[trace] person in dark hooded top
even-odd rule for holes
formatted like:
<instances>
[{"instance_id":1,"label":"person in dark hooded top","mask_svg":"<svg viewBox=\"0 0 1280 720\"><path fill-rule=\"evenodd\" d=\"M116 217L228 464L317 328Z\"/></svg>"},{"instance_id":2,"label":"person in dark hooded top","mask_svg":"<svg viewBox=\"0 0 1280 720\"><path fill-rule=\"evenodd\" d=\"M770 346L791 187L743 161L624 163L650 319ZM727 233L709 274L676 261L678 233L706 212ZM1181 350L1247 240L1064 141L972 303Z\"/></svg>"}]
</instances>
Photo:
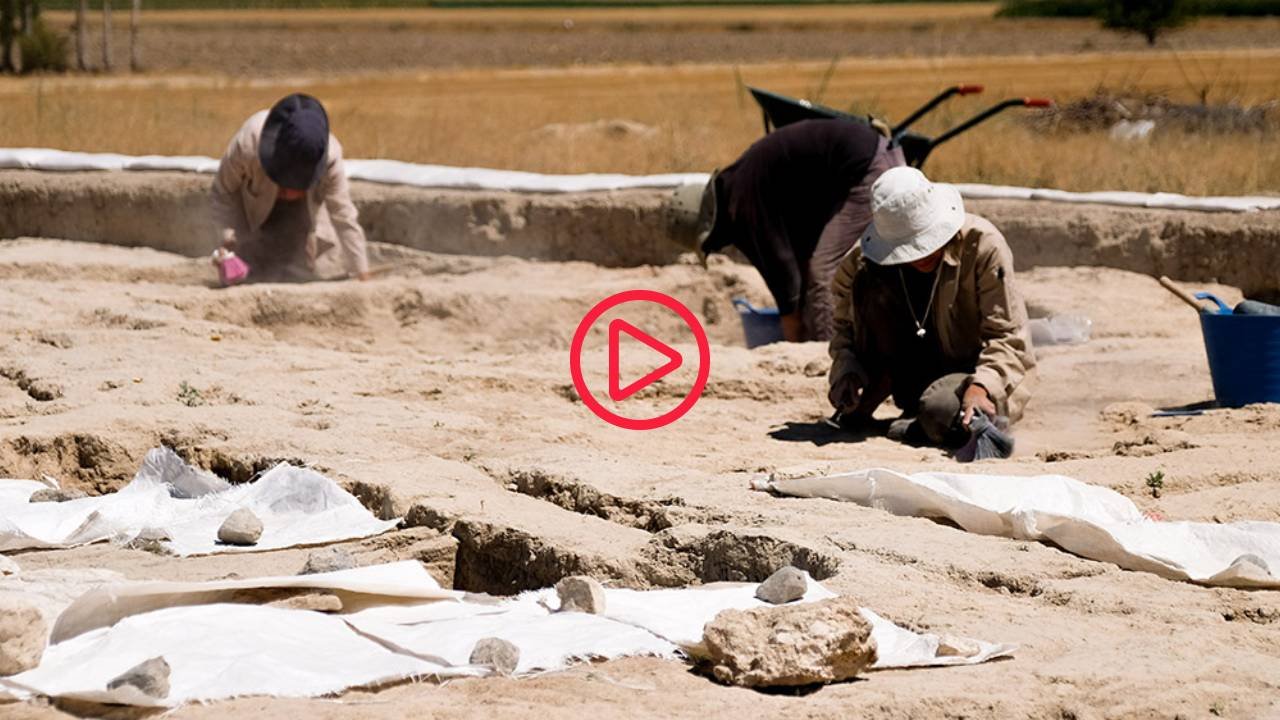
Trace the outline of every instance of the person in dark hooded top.
<instances>
[{"instance_id":1,"label":"person in dark hooded top","mask_svg":"<svg viewBox=\"0 0 1280 720\"><path fill-rule=\"evenodd\" d=\"M736 246L761 273L781 316L784 339L791 342L831 339L833 308L830 285L840 260L853 248L870 222L870 186L885 170L905 164L900 148L890 148L887 138L875 127L848 119L806 120L779 128L752 145L731 165L714 173L703 191L698 234L701 250L708 254Z\"/></svg>"}]
</instances>

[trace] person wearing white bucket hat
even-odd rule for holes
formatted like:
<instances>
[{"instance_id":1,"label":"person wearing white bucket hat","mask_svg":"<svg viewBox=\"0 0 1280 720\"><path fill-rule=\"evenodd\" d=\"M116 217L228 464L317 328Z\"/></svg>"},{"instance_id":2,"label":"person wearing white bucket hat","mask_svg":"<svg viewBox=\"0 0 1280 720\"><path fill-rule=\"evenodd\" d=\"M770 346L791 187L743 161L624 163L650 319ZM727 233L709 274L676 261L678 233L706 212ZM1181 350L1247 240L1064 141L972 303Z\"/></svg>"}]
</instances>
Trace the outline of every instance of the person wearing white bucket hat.
<instances>
[{"instance_id":1,"label":"person wearing white bucket hat","mask_svg":"<svg viewBox=\"0 0 1280 720\"><path fill-rule=\"evenodd\" d=\"M956 446L963 444L975 416L980 413L994 422L999 416L1014 422L1021 417L1034 385L1035 371L1025 304L1015 285L1012 253L1000 232L987 220L965 212L963 201L955 187L929 181L918 169L903 167L885 171L871 188L872 222L858 244L842 261L833 281L835 304L834 334L829 347L831 358L829 401L841 413L843 425L867 425L878 407L891 395L904 416L890 427L890 437L926 444Z\"/></svg>"},{"instance_id":2,"label":"person wearing white bucket hat","mask_svg":"<svg viewBox=\"0 0 1280 720\"><path fill-rule=\"evenodd\" d=\"M829 340L832 329L831 280L842 257L855 245L871 218L869 207L871 183L886 169L904 164L901 148L891 148L887 138L870 125L843 119L801 121L778 129L753 144L731 165L714 173L704 188L690 187L678 193L675 201L690 216L697 209L697 246L705 255L736 246L760 272L780 314L785 341Z\"/></svg>"}]
</instances>

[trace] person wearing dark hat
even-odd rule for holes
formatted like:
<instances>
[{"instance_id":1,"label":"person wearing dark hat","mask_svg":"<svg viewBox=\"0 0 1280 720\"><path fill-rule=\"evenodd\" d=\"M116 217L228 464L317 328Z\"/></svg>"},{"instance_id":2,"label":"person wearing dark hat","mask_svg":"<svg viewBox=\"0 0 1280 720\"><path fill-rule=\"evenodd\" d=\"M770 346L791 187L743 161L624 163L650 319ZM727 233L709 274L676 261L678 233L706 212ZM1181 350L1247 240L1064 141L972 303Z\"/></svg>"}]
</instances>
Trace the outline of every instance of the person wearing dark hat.
<instances>
[{"instance_id":1,"label":"person wearing dark hat","mask_svg":"<svg viewBox=\"0 0 1280 720\"><path fill-rule=\"evenodd\" d=\"M806 120L779 128L753 144L731 165L714 173L701 194L698 241L702 253L710 254L735 245L760 272L781 316L784 339L789 341L824 340L831 338L832 306L829 285L840 259L853 247L870 220L869 187L882 172L905 163L900 148L890 148L887 138L876 127L853 120Z\"/></svg>"},{"instance_id":2,"label":"person wearing dark hat","mask_svg":"<svg viewBox=\"0 0 1280 720\"><path fill-rule=\"evenodd\" d=\"M984 433L1020 418L1030 398L1036 373L1025 304L1015 284L1012 252L1001 233L986 219L966 213L960 193L952 186L930 182L918 169L903 167L886 171L872 187L871 208L873 219L857 247L841 262L832 285L835 298L834 335L830 343L829 401L838 411L843 426L867 426L877 408L891 396L903 415L889 427L890 438L957 449L979 431Z\"/></svg>"},{"instance_id":3,"label":"person wearing dark hat","mask_svg":"<svg viewBox=\"0 0 1280 720\"><path fill-rule=\"evenodd\" d=\"M330 132L327 114L319 101L305 94L292 94L250 117L234 136L222 158L212 186L211 198L221 249L237 253L248 264L250 281L301 281L338 273L368 279L366 240L351 199L340 143Z\"/></svg>"}]
</instances>

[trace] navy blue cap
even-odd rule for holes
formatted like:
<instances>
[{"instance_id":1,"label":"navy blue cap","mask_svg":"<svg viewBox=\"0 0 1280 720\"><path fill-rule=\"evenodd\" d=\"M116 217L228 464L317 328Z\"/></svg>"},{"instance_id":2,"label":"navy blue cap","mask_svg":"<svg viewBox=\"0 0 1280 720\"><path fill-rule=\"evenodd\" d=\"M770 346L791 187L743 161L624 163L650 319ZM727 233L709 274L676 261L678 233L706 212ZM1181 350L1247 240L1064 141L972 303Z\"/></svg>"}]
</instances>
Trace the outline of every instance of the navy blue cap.
<instances>
[{"instance_id":1,"label":"navy blue cap","mask_svg":"<svg viewBox=\"0 0 1280 720\"><path fill-rule=\"evenodd\" d=\"M270 110L264 125L259 146L259 158L270 180L283 187L298 190L309 190L320 177L326 162L329 139L329 122L324 108L316 98L303 94L292 94L282 99Z\"/></svg>"}]
</instances>

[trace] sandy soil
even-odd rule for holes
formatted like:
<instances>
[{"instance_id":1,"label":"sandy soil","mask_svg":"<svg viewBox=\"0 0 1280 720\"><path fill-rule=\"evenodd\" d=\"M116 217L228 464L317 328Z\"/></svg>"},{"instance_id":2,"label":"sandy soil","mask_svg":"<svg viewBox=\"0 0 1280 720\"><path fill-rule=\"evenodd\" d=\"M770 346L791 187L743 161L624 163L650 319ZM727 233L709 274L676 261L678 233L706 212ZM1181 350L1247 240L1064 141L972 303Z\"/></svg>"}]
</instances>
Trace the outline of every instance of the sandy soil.
<instances>
[{"instance_id":1,"label":"sandy soil","mask_svg":"<svg viewBox=\"0 0 1280 720\"><path fill-rule=\"evenodd\" d=\"M958 469L943 453L839 435L823 425L826 353L818 343L746 351L726 298L736 293L763 300L763 286L750 268L724 263L605 270L590 264L396 253L398 270L370 283L213 289L204 262L148 250L27 239L0 243L0 328L12 340L0 348L0 367L40 383L55 399L40 401L11 382L0 382L0 476L51 475L98 493L125 483L146 449L162 441L226 475L242 479L273 457L310 461L352 488L382 514L407 514L411 528L356 546L371 559L408 556L439 559L441 542L457 541L454 583L469 590L512 591L581 570L636 587L759 577L769 562L796 562L900 624L1020 644L1015 659L971 668L880 673L800 697L722 688L674 664L641 659L599 664L532 679L471 681L347 693L336 702L250 699L182 710L177 717L406 717L527 717L529 713L622 716L1149 718L1268 717L1280 711L1275 632L1280 602L1274 593L1202 588L1088 561L1044 545L970 535L945 525L829 501L774 498L745 489L753 473L852 469L875 465L907 470ZM1082 312L1094 318L1095 337L1087 345L1042 349L1043 383L1019 432L1016 459L971 469L1020 474L1056 472L1111 487L1172 518L1280 520L1280 453L1273 447L1280 415L1275 406L1212 411L1197 417L1153 419L1150 409L1195 404L1212 396L1196 318L1150 279L1111 269L1040 268L1019 275L1035 313ZM590 414L572 391L567 369L568 341L582 313L610 293L641 286L673 294L701 316L713 343L711 381L701 402L675 426L640 434L609 427ZM110 567L133 577L205 577L297 570L299 551L179 561L102 545L71 551L22 553L22 567ZM689 383L683 371L619 406L636 415L675 405ZM654 308L626 318L663 339L682 338L676 317ZM54 717L101 708L3 707L6 717ZM601 378L604 337L594 333L586 365L593 383ZM1148 496L1142 479L1160 469L1167 475L1161 499ZM196 405L178 401L183 381L199 391Z\"/></svg>"}]
</instances>

